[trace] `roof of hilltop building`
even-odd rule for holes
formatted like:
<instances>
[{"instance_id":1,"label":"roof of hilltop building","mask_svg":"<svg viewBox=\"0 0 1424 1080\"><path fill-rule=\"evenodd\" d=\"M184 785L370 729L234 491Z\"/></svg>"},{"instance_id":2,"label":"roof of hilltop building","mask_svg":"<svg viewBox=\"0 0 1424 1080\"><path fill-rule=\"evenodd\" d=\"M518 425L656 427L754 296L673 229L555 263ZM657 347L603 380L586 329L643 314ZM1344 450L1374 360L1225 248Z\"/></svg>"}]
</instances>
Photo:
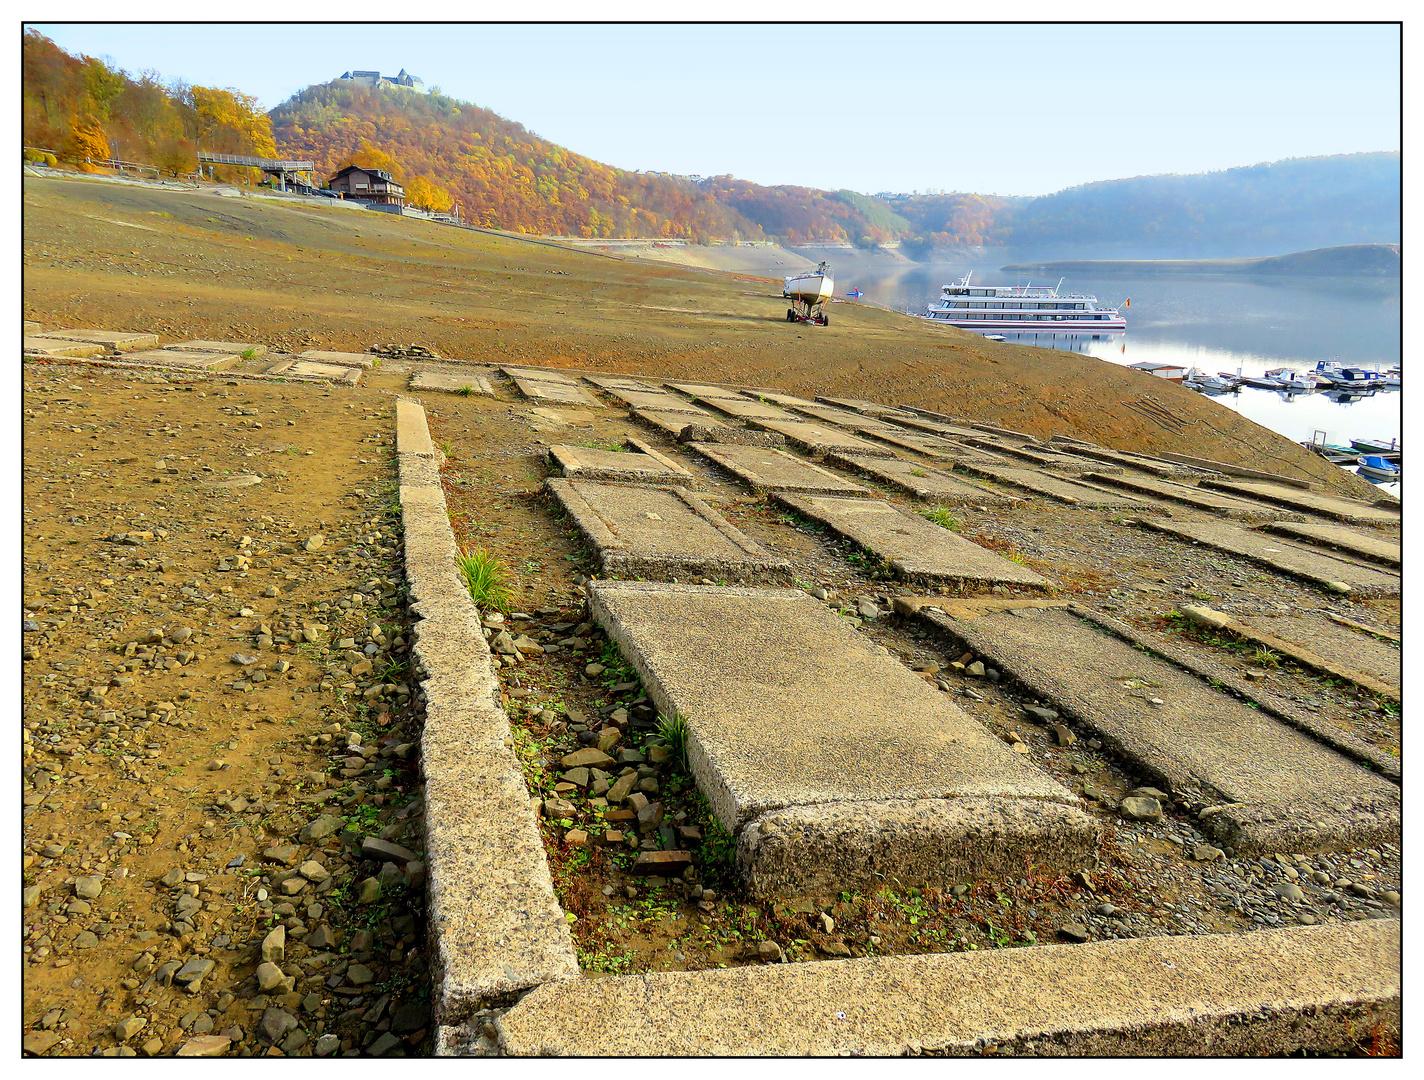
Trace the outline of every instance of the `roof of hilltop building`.
<instances>
[{"instance_id":1,"label":"roof of hilltop building","mask_svg":"<svg viewBox=\"0 0 1424 1080\"><path fill-rule=\"evenodd\" d=\"M403 67L396 76L382 76L379 71L354 69L344 72L338 79L356 82L370 86L397 86L425 93L425 86L421 78L411 75Z\"/></svg>"}]
</instances>

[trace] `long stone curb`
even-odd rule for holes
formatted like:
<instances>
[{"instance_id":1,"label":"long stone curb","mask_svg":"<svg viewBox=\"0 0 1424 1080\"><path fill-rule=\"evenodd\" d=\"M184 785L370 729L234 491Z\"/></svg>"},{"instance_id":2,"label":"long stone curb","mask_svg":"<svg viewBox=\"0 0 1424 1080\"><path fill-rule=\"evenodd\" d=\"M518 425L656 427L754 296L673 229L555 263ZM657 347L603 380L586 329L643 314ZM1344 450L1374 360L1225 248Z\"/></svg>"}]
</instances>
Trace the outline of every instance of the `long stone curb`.
<instances>
[{"instance_id":1,"label":"long stone curb","mask_svg":"<svg viewBox=\"0 0 1424 1080\"><path fill-rule=\"evenodd\" d=\"M1377 1024L1400 1022L1401 925L1392 919L1220 935L1156 937L1067 945L834 961L591 979L540 987L496 1021L501 1051L513 1055L883 1056L887 1055L1238 1056L1348 1050Z\"/></svg>"},{"instance_id":2,"label":"long stone curb","mask_svg":"<svg viewBox=\"0 0 1424 1080\"><path fill-rule=\"evenodd\" d=\"M288 384L299 383L322 384L334 386L350 386L344 380L315 376L298 377L234 371L203 370L177 365L149 364L95 357L54 357L35 354L24 354L23 363L35 363L91 366L119 371L152 372L183 376L189 381L236 379L251 381Z\"/></svg>"},{"instance_id":3,"label":"long stone curb","mask_svg":"<svg viewBox=\"0 0 1424 1080\"><path fill-rule=\"evenodd\" d=\"M478 614L455 563L457 550L439 477L439 458L431 445L423 407L403 399L398 404L397 442L406 570L413 610L417 614L415 656L423 675L426 714L421 746L425 779L428 924L432 960L434 1021L442 1026L459 1024L484 1005L507 999L547 981L573 978L579 970L568 924L555 894L538 825L515 753L507 714L502 708Z\"/></svg>"}]
</instances>

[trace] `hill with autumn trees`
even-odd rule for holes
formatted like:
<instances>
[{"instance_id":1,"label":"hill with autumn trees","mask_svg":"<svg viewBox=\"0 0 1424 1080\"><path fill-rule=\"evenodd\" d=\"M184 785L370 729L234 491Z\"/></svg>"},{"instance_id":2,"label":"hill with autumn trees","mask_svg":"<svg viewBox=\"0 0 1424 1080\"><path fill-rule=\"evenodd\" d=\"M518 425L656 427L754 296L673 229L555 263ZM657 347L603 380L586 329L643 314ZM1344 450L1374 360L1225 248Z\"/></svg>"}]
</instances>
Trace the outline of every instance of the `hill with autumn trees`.
<instances>
[{"instance_id":1,"label":"hill with autumn trees","mask_svg":"<svg viewBox=\"0 0 1424 1080\"><path fill-rule=\"evenodd\" d=\"M511 231L589 238L681 239L695 243L773 238L784 244L849 243L865 247L896 243L910 256L927 257L938 247L1007 246L1045 258L1094 257L1142 258L1247 257L1346 244L1387 244L1400 242L1400 154L1371 153L1295 159L1200 174L1150 176L1081 185L1045 196L1010 198L964 193L881 197L787 185L766 186L724 175L702 179L622 170L569 151L488 110L441 94L362 86L343 79L308 87L263 115L255 99L236 90L164 83L156 72L129 75L91 57L71 57L42 35L29 30L22 41L23 141L75 164L114 157L156 165L176 174L196 168L196 149L311 159L322 181L349 163L387 170L405 187L410 204L442 212L457 203L464 221ZM244 170L218 168L218 178L234 178Z\"/></svg>"}]
</instances>

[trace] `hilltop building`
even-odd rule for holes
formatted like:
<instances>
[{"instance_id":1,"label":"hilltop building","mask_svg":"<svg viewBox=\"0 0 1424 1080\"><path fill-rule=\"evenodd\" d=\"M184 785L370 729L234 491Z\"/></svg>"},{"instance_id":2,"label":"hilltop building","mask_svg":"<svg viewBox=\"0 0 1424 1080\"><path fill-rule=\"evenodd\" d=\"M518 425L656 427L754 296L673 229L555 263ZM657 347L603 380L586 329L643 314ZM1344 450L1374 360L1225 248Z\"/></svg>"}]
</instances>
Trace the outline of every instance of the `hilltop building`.
<instances>
[{"instance_id":1,"label":"hilltop building","mask_svg":"<svg viewBox=\"0 0 1424 1080\"><path fill-rule=\"evenodd\" d=\"M424 94L426 90L423 80L409 74L403 67L397 76L382 76L379 71L357 70L349 70L338 78L354 82L360 85L375 87L400 87Z\"/></svg>"},{"instance_id":2,"label":"hilltop building","mask_svg":"<svg viewBox=\"0 0 1424 1080\"><path fill-rule=\"evenodd\" d=\"M372 208L400 213L405 202L404 188L386 171L352 165L346 167L330 178L327 186L329 190L340 192L344 197L365 203Z\"/></svg>"}]
</instances>

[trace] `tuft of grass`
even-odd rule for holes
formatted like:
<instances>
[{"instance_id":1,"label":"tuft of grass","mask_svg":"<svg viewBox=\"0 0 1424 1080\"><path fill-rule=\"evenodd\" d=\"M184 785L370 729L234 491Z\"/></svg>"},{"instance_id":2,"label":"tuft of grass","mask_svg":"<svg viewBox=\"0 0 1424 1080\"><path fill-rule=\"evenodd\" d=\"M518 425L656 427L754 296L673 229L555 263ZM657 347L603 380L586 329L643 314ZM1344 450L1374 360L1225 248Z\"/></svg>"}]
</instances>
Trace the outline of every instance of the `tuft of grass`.
<instances>
[{"instance_id":1,"label":"tuft of grass","mask_svg":"<svg viewBox=\"0 0 1424 1080\"><path fill-rule=\"evenodd\" d=\"M463 385L457 392L459 396L468 397L472 396L475 391L473 385Z\"/></svg>"},{"instance_id":2,"label":"tuft of grass","mask_svg":"<svg viewBox=\"0 0 1424 1080\"><path fill-rule=\"evenodd\" d=\"M684 770L688 769L687 749L688 727L685 719L679 712L670 717L659 717L657 732L669 745Z\"/></svg>"},{"instance_id":3,"label":"tuft of grass","mask_svg":"<svg viewBox=\"0 0 1424 1080\"><path fill-rule=\"evenodd\" d=\"M937 506L933 509L924 511L922 516L934 523L952 531L958 531L962 525L944 506Z\"/></svg>"},{"instance_id":4,"label":"tuft of grass","mask_svg":"<svg viewBox=\"0 0 1424 1080\"><path fill-rule=\"evenodd\" d=\"M240 357L245 360L252 360L256 358L256 348L250 347L241 352Z\"/></svg>"},{"instance_id":5,"label":"tuft of grass","mask_svg":"<svg viewBox=\"0 0 1424 1080\"><path fill-rule=\"evenodd\" d=\"M461 551L457 557L457 563L472 598L478 606L508 612L511 600L506 584L507 574L505 567L495 555L484 549L478 549L472 552Z\"/></svg>"},{"instance_id":6,"label":"tuft of grass","mask_svg":"<svg viewBox=\"0 0 1424 1080\"><path fill-rule=\"evenodd\" d=\"M1274 651L1264 646L1260 646L1255 649L1252 655L1252 660L1261 667L1274 669L1280 667L1280 658Z\"/></svg>"}]
</instances>

